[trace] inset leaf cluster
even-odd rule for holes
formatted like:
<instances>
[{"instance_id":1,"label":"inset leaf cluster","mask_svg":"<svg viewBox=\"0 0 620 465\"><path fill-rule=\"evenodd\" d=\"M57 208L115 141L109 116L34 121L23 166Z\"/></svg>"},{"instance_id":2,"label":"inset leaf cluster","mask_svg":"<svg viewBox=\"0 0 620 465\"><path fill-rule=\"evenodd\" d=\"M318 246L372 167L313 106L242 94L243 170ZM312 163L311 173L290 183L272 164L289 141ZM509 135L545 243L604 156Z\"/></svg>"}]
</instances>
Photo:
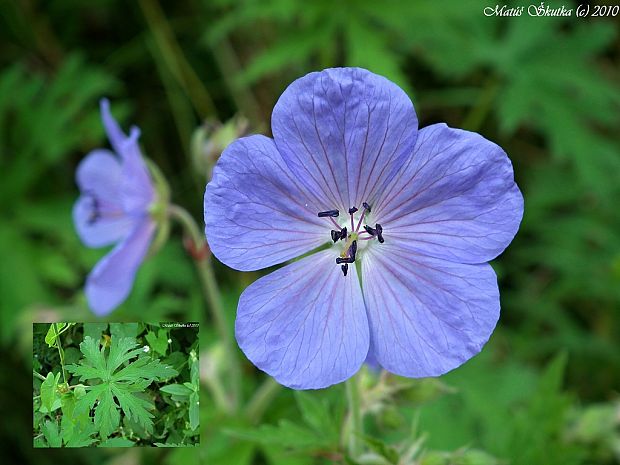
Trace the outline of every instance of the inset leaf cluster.
<instances>
[{"instance_id":1,"label":"inset leaf cluster","mask_svg":"<svg viewBox=\"0 0 620 465\"><path fill-rule=\"evenodd\" d=\"M107 324L75 324L55 323L35 331L35 339L41 341L35 345L34 368L35 381L33 398L35 447L129 447L137 445L169 446L173 447L195 445L199 438L199 387L197 331L187 331L183 334L155 325L139 323L115 323Z\"/></svg>"}]
</instances>

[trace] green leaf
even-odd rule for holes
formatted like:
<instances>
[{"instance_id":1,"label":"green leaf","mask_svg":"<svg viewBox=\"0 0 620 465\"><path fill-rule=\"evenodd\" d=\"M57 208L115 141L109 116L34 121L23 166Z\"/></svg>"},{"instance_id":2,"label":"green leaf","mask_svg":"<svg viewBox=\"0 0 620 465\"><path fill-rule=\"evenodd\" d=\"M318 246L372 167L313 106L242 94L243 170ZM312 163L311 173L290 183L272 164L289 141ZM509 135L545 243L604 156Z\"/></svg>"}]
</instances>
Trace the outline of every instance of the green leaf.
<instances>
[{"instance_id":1,"label":"green leaf","mask_svg":"<svg viewBox=\"0 0 620 465\"><path fill-rule=\"evenodd\" d=\"M166 330L160 329L156 335L155 331L148 332L145 337L147 341L154 351L160 354L165 356L168 348L168 335Z\"/></svg>"},{"instance_id":2,"label":"green leaf","mask_svg":"<svg viewBox=\"0 0 620 465\"><path fill-rule=\"evenodd\" d=\"M149 411L154 405L135 394L143 391L154 381L158 381L179 375L176 370L145 354L141 348L136 348L137 344L134 338L123 337L111 339L109 354L106 359L104 348L99 349L99 343L89 336L79 346L84 356L79 365L68 366L67 370L85 379L100 379L102 383L90 387L88 392L76 403L76 411L89 411L99 399L99 403L95 408L95 425L103 438L107 438L118 426L120 418L119 406L125 416L135 421L148 431L152 431L152 415ZM120 368L125 362L130 362L125 366Z\"/></svg>"},{"instance_id":3,"label":"green leaf","mask_svg":"<svg viewBox=\"0 0 620 465\"><path fill-rule=\"evenodd\" d=\"M179 396L188 396L194 391L183 385L175 384L171 384L161 387L160 386L160 391Z\"/></svg>"},{"instance_id":4,"label":"green leaf","mask_svg":"<svg viewBox=\"0 0 620 465\"><path fill-rule=\"evenodd\" d=\"M83 323L84 331L84 339L90 337L96 341L99 341L103 332L107 329L109 323Z\"/></svg>"},{"instance_id":5,"label":"green leaf","mask_svg":"<svg viewBox=\"0 0 620 465\"><path fill-rule=\"evenodd\" d=\"M200 411L199 408L199 397L198 392L193 392L190 396L189 403L189 412L190 428L192 431L197 429L199 426Z\"/></svg>"},{"instance_id":6,"label":"green leaf","mask_svg":"<svg viewBox=\"0 0 620 465\"><path fill-rule=\"evenodd\" d=\"M148 356L143 356L136 361L120 370L111 377L115 381L126 381L135 382L144 379L148 379L152 381L157 380L164 380L178 375L178 372L173 368L167 365L162 364L157 359L151 360Z\"/></svg>"},{"instance_id":7,"label":"green leaf","mask_svg":"<svg viewBox=\"0 0 620 465\"><path fill-rule=\"evenodd\" d=\"M113 372L125 362L144 353L141 348L137 349L134 348L138 345L134 338L121 338L113 341L112 342L107 362L107 373L111 376Z\"/></svg>"},{"instance_id":8,"label":"green leaf","mask_svg":"<svg viewBox=\"0 0 620 465\"><path fill-rule=\"evenodd\" d=\"M77 348L73 347L69 347L65 349L64 350L64 356L65 364L69 365L70 364L74 364L78 362L81 356L81 352Z\"/></svg>"},{"instance_id":9,"label":"green leaf","mask_svg":"<svg viewBox=\"0 0 620 465\"><path fill-rule=\"evenodd\" d=\"M127 438L122 438L119 437L115 438L111 438L104 441L99 444L98 447L131 447L135 446L135 443Z\"/></svg>"},{"instance_id":10,"label":"green leaf","mask_svg":"<svg viewBox=\"0 0 620 465\"><path fill-rule=\"evenodd\" d=\"M58 425L56 422L46 421L42 428L42 431L50 447L56 448L61 447L62 443Z\"/></svg>"},{"instance_id":11,"label":"green leaf","mask_svg":"<svg viewBox=\"0 0 620 465\"><path fill-rule=\"evenodd\" d=\"M99 431L100 434L104 439L114 432L118 426L120 419L120 415L112 394L110 390L106 389L100 399L100 402L95 411L95 426Z\"/></svg>"},{"instance_id":12,"label":"green leaf","mask_svg":"<svg viewBox=\"0 0 620 465\"><path fill-rule=\"evenodd\" d=\"M334 421L328 410L328 405L319 399L319 393L315 392L311 392L295 391L295 398L303 418L307 425L311 427L320 434L329 435L333 433L337 434L334 428Z\"/></svg>"},{"instance_id":13,"label":"green leaf","mask_svg":"<svg viewBox=\"0 0 620 465\"><path fill-rule=\"evenodd\" d=\"M242 439L268 445L275 445L297 449L315 449L328 448L332 446L331 441L327 441L319 436L312 430L287 420L281 420L277 426L267 425L263 425L257 428L236 428L227 431L232 435Z\"/></svg>"},{"instance_id":14,"label":"green leaf","mask_svg":"<svg viewBox=\"0 0 620 465\"><path fill-rule=\"evenodd\" d=\"M125 337L136 338L138 334L139 324L137 323L110 323L110 333L112 338L121 338Z\"/></svg>"},{"instance_id":15,"label":"green leaf","mask_svg":"<svg viewBox=\"0 0 620 465\"><path fill-rule=\"evenodd\" d=\"M57 390L58 380L59 382L60 372L55 376L51 371L47 376L45 380L41 385L40 391L41 395L41 404L40 411L44 413L49 413L61 407L60 397Z\"/></svg>"},{"instance_id":16,"label":"green leaf","mask_svg":"<svg viewBox=\"0 0 620 465\"><path fill-rule=\"evenodd\" d=\"M66 447L84 447L93 443L95 439L91 437L96 432L95 427L89 415L89 409L83 409L80 410L76 408L77 399L85 395L77 392L79 388L75 388L72 392L67 393L62 396L62 410L63 414L61 422L61 427L62 437Z\"/></svg>"},{"instance_id":17,"label":"green leaf","mask_svg":"<svg viewBox=\"0 0 620 465\"><path fill-rule=\"evenodd\" d=\"M67 323L52 323L47 333L45 338L45 342L51 347L56 346L56 340L59 334L62 329Z\"/></svg>"},{"instance_id":18,"label":"green leaf","mask_svg":"<svg viewBox=\"0 0 620 465\"><path fill-rule=\"evenodd\" d=\"M386 460L389 464L397 464L400 458L398 452L395 448L388 445L381 440L373 437L364 435L362 437L363 441L367 444L370 449L374 451Z\"/></svg>"},{"instance_id":19,"label":"green leaf","mask_svg":"<svg viewBox=\"0 0 620 465\"><path fill-rule=\"evenodd\" d=\"M112 391L119 401L122 410L125 415L139 424L148 432L152 432L152 418L155 416L148 411L154 408L154 407L151 403L144 400L116 384L112 384Z\"/></svg>"}]
</instances>

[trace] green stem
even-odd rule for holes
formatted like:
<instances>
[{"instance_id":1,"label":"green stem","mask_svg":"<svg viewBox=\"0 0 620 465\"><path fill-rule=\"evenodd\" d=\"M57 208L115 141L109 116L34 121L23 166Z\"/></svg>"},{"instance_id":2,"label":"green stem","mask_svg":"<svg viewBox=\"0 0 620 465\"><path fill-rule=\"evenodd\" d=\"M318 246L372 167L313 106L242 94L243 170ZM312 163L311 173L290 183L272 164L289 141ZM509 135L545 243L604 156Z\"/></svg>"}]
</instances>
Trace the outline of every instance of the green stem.
<instances>
[{"instance_id":1,"label":"green stem","mask_svg":"<svg viewBox=\"0 0 620 465\"><path fill-rule=\"evenodd\" d=\"M57 346L59 353L61 364L63 376L64 383L67 384L67 380L64 361L64 352L61 346L60 340L59 337L60 333L58 329L57 323L52 323L54 329L56 346Z\"/></svg>"},{"instance_id":2,"label":"green stem","mask_svg":"<svg viewBox=\"0 0 620 465\"><path fill-rule=\"evenodd\" d=\"M181 48L176 39L173 31L166 19L165 14L156 0L139 0L140 7L150 30L161 53L162 58L171 73L183 89L199 114L203 118L209 115L217 116L217 111L212 99L196 73L186 59Z\"/></svg>"},{"instance_id":3,"label":"green stem","mask_svg":"<svg viewBox=\"0 0 620 465\"><path fill-rule=\"evenodd\" d=\"M34 370L33 369L33 374L38 378L43 381L47 380L46 379L46 378Z\"/></svg>"},{"instance_id":4,"label":"green stem","mask_svg":"<svg viewBox=\"0 0 620 465\"><path fill-rule=\"evenodd\" d=\"M226 391L219 378L216 373L214 376L211 376L206 379L206 383L207 387L210 391L213 397L215 404L220 406L229 414L233 414L235 407L231 402L226 395Z\"/></svg>"},{"instance_id":5,"label":"green stem","mask_svg":"<svg viewBox=\"0 0 620 465\"><path fill-rule=\"evenodd\" d=\"M238 407L240 396L240 372L234 342L226 322L225 311L215 276L208 256L201 253L206 247L206 241L193 218L186 210L176 205L169 205L168 210L170 217L179 221L192 240L194 249L198 253L194 261L198 273L203 286L204 295L212 314L213 319L224 345L225 354L228 359L227 368L230 374L232 406L234 411Z\"/></svg>"},{"instance_id":6,"label":"green stem","mask_svg":"<svg viewBox=\"0 0 620 465\"><path fill-rule=\"evenodd\" d=\"M260 107L249 86L240 85L235 82L234 77L241 73L242 66L235 52L228 39L224 38L211 47L211 51L221 71L222 77L234 101L237 108L245 116L255 125L260 124L261 118Z\"/></svg>"},{"instance_id":7,"label":"green stem","mask_svg":"<svg viewBox=\"0 0 620 465\"><path fill-rule=\"evenodd\" d=\"M362 417L359 386L358 377L354 376L346 381L346 392L349 409L348 416L348 426L345 437L345 447L347 447L350 455L354 459L362 454L362 446L360 441L360 437L363 433Z\"/></svg>"},{"instance_id":8,"label":"green stem","mask_svg":"<svg viewBox=\"0 0 620 465\"><path fill-rule=\"evenodd\" d=\"M491 110L492 109L492 105L500 89L499 81L492 75L483 86L483 90L476 104L467 115L464 119L461 126L465 129L472 131L478 131Z\"/></svg>"},{"instance_id":9,"label":"green stem","mask_svg":"<svg viewBox=\"0 0 620 465\"><path fill-rule=\"evenodd\" d=\"M257 390L252 398L248 403L246 407L246 415L251 424L258 424L267 408L273 399L280 391L282 386L269 376Z\"/></svg>"}]
</instances>

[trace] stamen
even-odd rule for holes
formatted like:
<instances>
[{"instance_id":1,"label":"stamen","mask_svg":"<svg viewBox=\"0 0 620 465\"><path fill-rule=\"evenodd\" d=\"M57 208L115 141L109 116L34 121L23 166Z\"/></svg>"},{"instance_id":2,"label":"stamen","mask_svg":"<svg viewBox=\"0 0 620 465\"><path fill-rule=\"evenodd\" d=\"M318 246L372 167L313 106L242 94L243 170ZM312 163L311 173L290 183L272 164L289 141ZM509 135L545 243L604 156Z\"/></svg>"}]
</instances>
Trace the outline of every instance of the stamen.
<instances>
[{"instance_id":1,"label":"stamen","mask_svg":"<svg viewBox=\"0 0 620 465\"><path fill-rule=\"evenodd\" d=\"M365 210L369 213L371 212L371 208L367 202L363 202L363 206Z\"/></svg>"},{"instance_id":2,"label":"stamen","mask_svg":"<svg viewBox=\"0 0 620 465\"><path fill-rule=\"evenodd\" d=\"M375 226L376 230L377 236L379 243L384 243L384 239L382 235L383 229L381 225L377 223Z\"/></svg>"},{"instance_id":3,"label":"stamen","mask_svg":"<svg viewBox=\"0 0 620 465\"><path fill-rule=\"evenodd\" d=\"M351 224L351 230L352 232L355 231L354 220L353 214L358 211L357 207L353 206L354 207L349 208L348 212L349 212Z\"/></svg>"},{"instance_id":4,"label":"stamen","mask_svg":"<svg viewBox=\"0 0 620 465\"><path fill-rule=\"evenodd\" d=\"M345 277L347 276L348 268L348 264L344 263L346 264L341 265L341 269Z\"/></svg>"},{"instance_id":5,"label":"stamen","mask_svg":"<svg viewBox=\"0 0 620 465\"><path fill-rule=\"evenodd\" d=\"M89 225L92 225L98 221L101 217L100 207L98 199L97 199L94 195L90 194L91 206L91 211L88 219L87 222Z\"/></svg>"},{"instance_id":6,"label":"stamen","mask_svg":"<svg viewBox=\"0 0 620 465\"><path fill-rule=\"evenodd\" d=\"M336 260L336 264L345 264L354 263L355 261L355 259L351 257L347 257L343 258L341 257L337 257Z\"/></svg>"},{"instance_id":7,"label":"stamen","mask_svg":"<svg viewBox=\"0 0 620 465\"><path fill-rule=\"evenodd\" d=\"M340 238L340 236L341 232L336 230L331 230L331 237L334 243L338 241Z\"/></svg>"},{"instance_id":8,"label":"stamen","mask_svg":"<svg viewBox=\"0 0 620 465\"><path fill-rule=\"evenodd\" d=\"M357 247L357 242L355 239L351 244L349 251L350 256L354 261L356 257Z\"/></svg>"},{"instance_id":9,"label":"stamen","mask_svg":"<svg viewBox=\"0 0 620 465\"><path fill-rule=\"evenodd\" d=\"M318 214L318 217L338 217L339 215L339 211L337 210L330 210L326 211L320 212Z\"/></svg>"},{"instance_id":10,"label":"stamen","mask_svg":"<svg viewBox=\"0 0 620 465\"><path fill-rule=\"evenodd\" d=\"M377 235L377 231L371 227L367 225L365 225L364 228L366 232L372 236L376 236Z\"/></svg>"}]
</instances>

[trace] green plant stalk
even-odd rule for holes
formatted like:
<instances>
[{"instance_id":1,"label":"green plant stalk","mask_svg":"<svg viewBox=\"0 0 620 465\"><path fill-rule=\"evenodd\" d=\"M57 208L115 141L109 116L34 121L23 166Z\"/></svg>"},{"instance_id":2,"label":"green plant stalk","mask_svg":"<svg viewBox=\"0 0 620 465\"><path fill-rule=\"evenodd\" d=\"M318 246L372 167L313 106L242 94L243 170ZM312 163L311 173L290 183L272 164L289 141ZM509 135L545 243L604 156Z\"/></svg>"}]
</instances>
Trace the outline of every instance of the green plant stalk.
<instances>
[{"instance_id":1,"label":"green plant stalk","mask_svg":"<svg viewBox=\"0 0 620 465\"><path fill-rule=\"evenodd\" d=\"M159 4L156 0L139 0L139 4L149 28L161 53L161 57L172 74L182 87L198 113L204 118L208 115L217 116L217 111L212 99L196 73L187 61Z\"/></svg>"},{"instance_id":2,"label":"green plant stalk","mask_svg":"<svg viewBox=\"0 0 620 465\"><path fill-rule=\"evenodd\" d=\"M205 256L194 257L194 262L203 286L204 295L210 309L218 331L224 344L226 356L228 360L227 367L230 375L232 403L233 411L238 408L240 397L240 370L232 337L227 327L222 300L209 257ZM176 205L169 205L168 210L169 216L179 221L193 242L194 250L201 251L206 247L206 241L193 218L186 210Z\"/></svg>"},{"instance_id":3,"label":"green plant stalk","mask_svg":"<svg viewBox=\"0 0 620 465\"><path fill-rule=\"evenodd\" d=\"M261 118L259 105L249 86L241 86L234 82L233 77L238 75L243 69L235 51L228 40L224 38L215 45L211 46L210 49L221 72L222 77L233 99L238 110L242 112L252 123L256 125L260 123Z\"/></svg>"},{"instance_id":4,"label":"green plant stalk","mask_svg":"<svg viewBox=\"0 0 620 465\"><path fill-rule=\"evenodd\" d=\"M245 409L246 416L251 424L255 424L259 423L265 411L273 399L281 390L282 386L269 376L258 389L248 403Z\"/></svg>"},{"instance_id":5,"label":"green plant stalk","mask_svg":"<svg viewBox=\"0 0 620 465\"><path fill-rule=\"evenodd\" d=\"M464 119L461 126L465 129L471 131L478 131L491 110L494 101L500 89L500 85L497 79L493 76L491 76L484 85L478 101Z\"/></svg>"},{"instance_id":6,"label":"green plant stalk","mask_svg":"<svg viewBox=\"0 0 620 465\"><path fill-rule=\"evenodd\" d=\"M43 381L47 380L46 379L46 378L34 370L33 369L33 374L38 378Z\"/></svg>"},{"instance_id":7,"label":"green plant stalk","mask_svg":"<svg viewBox=\"0 0 620 465\"><path fill-rule=\"evenodd\" d=\"M345 430L344 445L348 450L351 457L355 459L361 455L362 449L360 438L363 434L362 415L358 377L354 376L346 381L346 391L348 406L348 413L347 424Z\"/></svg>"},{"instance_id":8,"label":"green plant stalk","mask_svg":"<svg viewBox=\"0 0 620 465\"><path fill-rule=\"evenodd\" d=\"M64 351L61 346L59 338L60 333L59 332L58 328L57 323L52 323L52 324L54 328L56 346L57 346L60 358L63 376L64 383L67 384L67 380L64 361Z\"/></svg>"}]
</instances>

